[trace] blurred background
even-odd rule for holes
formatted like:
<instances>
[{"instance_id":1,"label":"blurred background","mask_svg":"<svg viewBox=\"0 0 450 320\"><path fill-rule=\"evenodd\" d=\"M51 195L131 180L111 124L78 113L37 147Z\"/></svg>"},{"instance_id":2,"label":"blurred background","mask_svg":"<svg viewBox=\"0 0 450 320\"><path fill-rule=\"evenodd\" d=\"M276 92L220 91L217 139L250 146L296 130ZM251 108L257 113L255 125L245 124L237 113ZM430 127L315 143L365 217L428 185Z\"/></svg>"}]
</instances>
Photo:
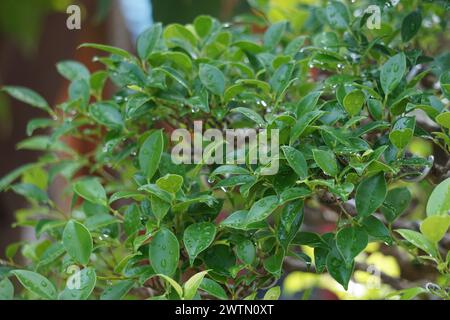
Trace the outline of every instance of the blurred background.
<instances>
[{"instance_id":1,"label":"blurred background","mask_svg":"<svg viewBox=\"0 0 450 320\"><path fill-rule=\"evenodd\" d=\"M38 92L52 105L65 101L68 83L57 72L55 64L63 60L78 60L94 72L98 67L92 58L99 52L90 49L76 50L79 45L86 42L103 43L134 51L135 40L138 34L155 22L170 23L190 23L197 15L206 14L213 16L224 22L239 19L251 19L252 7L263 4L271 4L271 9L267 11L270 21L289 19L292 29L308 33L322 27L316 20L307 20L310 13L300 6L322 2L320 0L129 0L0 0L0 86L8 84L28 87ZM401 289L404 285L400 279L417 280L430 270L412 263L408 258L387 248L380 249L379 245L369 245L364 254L363 262L367 269L355 272L355 277L346 293L330 276L310 273L302 266L288 265L286 276L282 279L284 299L312 298L317 299L383 298L391 289ZM45 116L41 111L9 98L0 91L0 178L21 164L33 162L40 154L30 151L16 150L16 144L26 137L26 123L32 118ZM21 228L11 228L16 210L25 207L23 200L12 192L0 193L0 257L3 257L7 244L19 241L29 236ZM335 222L326 212L317 209L317 214L311 214L308 223L321 233L334 230ZM410 211L411 216L422 214L430 189L430 185L423 185L412 191L416 201ZM69 30L66 25L67 16L66 9L70 4L76 4L82 9L81 29ZM450 48L448 39L441 40L433 36L422 40L430 42L421 44L431 52L444 52ZM433 153L431 145L413 145L423 157ZM383 282L389 285L380 284L380 270L384 277ZM450 68L450 55L447 55L447 64ZM311 254L308 248L303 248L306 253Z\"/></svg>"}]
</instances>

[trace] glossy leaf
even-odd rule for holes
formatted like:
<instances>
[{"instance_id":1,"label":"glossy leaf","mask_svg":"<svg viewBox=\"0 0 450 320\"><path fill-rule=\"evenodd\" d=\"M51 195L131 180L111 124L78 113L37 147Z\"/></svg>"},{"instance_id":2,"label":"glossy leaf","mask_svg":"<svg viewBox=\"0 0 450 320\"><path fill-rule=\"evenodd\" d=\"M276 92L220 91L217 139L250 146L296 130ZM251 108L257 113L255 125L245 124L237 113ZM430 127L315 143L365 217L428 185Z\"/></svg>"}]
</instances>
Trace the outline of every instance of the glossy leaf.
<instances>
[{"instance_id":1,"label":"glossy leaf","mask_svg":"<svg viewBox=\"0 0 450 320\"><path fill-rule=\"evenodd\" d=\"M88 264L93 248L93 242L92 237L90 233L86 227L82 224L74 220L70 220L65 226L62 238L63 244L68 254L75 260L81 264L85 265Z\"/></svg>"},{"instance_id":2,"label":"glossy leaf","mask_svg":"<svg viewBox=\"0 0 450 320\"><path fill-rule=\"evenodd\" d=\"M24 270L14 270L10 272L15 275L19 281L26 289L35 294L41 298L49 300L57 300L57 292L55 286L45 277L35 272Z\"/></svg>"},{"instance_id":3,"label":"glossy leaf","mask_svg":"<svg viewBox=\"0 0 450 320\"><path fill-rule=\"evenodd\" d=\"M207 222L202 222L200 223L192 224L187 227L184 232L183 239L184 244L189 255L191 266L198 254L200 253L210 246L214 239L216 234L216 228L214 224Z\"/></svg>"},{"instance_id":4,"label":"glossy leaf","mask_svg":"<svg viewBox=\"0 0 450 320\"><path fill-rule=\"evenodd\" d=\"M178 265L179 259L179 245L178 240L174 234L167 228L163 228L157 232L151 241L149 247L149 256L151 265L155 271L157 273L165 275L169 277L173 276L175 272Z\"/></svg>"},{"instance_id":5,"label":"glossy leaf","mask_svg":"<svg viewBox=\"0 0 450 320\"><path fill-rule=\"evenodd\" d=\"M163 138L162 131L158 130L150 134L146 140L145 140L140 149L138 158L140 167L143 172L148 180L152 178L158 169L158 168L163 150Z\"/></svg>"},{"instance_id":6,"label":"glossy leaf","mask_svg":"<svg viewBox=\"0 0 450 320\"><path fill-rule=\"evenodd\" d=\"M386 182L384 177L384 173L379 173L371 177L364 179L358 186L355 199L356 203L356 208L359 216L366 217L370 215L378 209L383 203L386 197L387 193L387 189Z\"/></svg>"},{"instance_id":7,"label":"glossy leaf","mask_svg":"<svg viewBox=\"0 0 450 320\"><path fill-rule=\"evenodd\" d=\"M338 173L338 168L336 158L333 152L329 150L325 150L313 149L313 156L315 161L322 171L326 174L330 176L336 176Z\"/></svg>"}]
</instances>

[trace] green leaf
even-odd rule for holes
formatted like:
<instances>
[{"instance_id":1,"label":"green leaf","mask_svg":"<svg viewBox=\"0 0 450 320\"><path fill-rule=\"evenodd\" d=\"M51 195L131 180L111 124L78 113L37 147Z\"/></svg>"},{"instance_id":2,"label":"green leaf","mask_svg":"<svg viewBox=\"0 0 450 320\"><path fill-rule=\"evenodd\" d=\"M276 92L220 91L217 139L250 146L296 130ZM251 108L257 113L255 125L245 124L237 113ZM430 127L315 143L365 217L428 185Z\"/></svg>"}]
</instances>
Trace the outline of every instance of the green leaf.
<instances>
[{"instance_id":1,"label":"green leaf","mask_svg":"<svg viewBox=\"0 0 450 320\"><path fill-rule=\"evenodd\" d=\"M288 146L283 146L281 147L286 158L290 166L295 172L298 176L300 180L305 180L308 176L308 166L306 161L302 153L296 149L292 147Z\"/></svg>"},{"instance_id":2,"label":"green leaf","mask_svg":"<svg viewBox=\"0 0 450 320\"><path fill-rule=\"evenodd\" d=\"M141 218L141 214L139 208L136 204L131 204L126 210L124 214L124 218L123 225L125 233L129 236L134 234L142 228Z\"/></svg>"},{"instance_id":3,"label":"green leaf","mask_svg":"<svg viewBox=\"0 0 450 320\"><path fill-rule=\"evenodd\" d=\"M174 275L178 265L179 259L179 245L178 240L174 234L170 230L166 228L161 228L156 234L150 243L149 248L149 256L151 265L156 272L170 277Z\"/></svg>"},{"instance_id":4,"label":"green leaf","mask_svg":"<svg viewBox=\"0 0 450 320\"><path fill-rule=\"evenodd\" d=\"M290 243L298 232L303 220L304 214L303 207L305 203L301 200L297 200L289 203L284 207L281 214L278 228L277 233L278 240L286 251Z\"/></svg>"},{"instance_id":5,"label":"green leaf","mask_svg":"<svg viewBox=\"0 0 450 320\"><path fill-rule=\"evenodd\" d=\"M406 58L404 53L400 53L390 58L382 67L380 75L380 80L382 88L385 94L386 95L392 92L400 83L406 71Z\"/></svg>"},{"instance_id":6,"label":"green leaf","mask_svg":"<svg viewBox=\"0 0 450 320\"><path fill-rule=\"evenodd\" d=\"M427 216L443 215L447 215L450 210L450 178L445 179L447 180L442 181L439 185L435 187L430 196L427 203L426 210Z\"/></svg>"},{"instance_id":7,"label":"green leaf","mask_svg":"<svg viewBox=\"0 0 450 320\"><path fill-rule=\"evenodd\" d=\"M198 35L202 38L204 38L210 33L212 28L213 28L214 22L213 18L209 16L205 15L200 15L195 18L194 23L194 27L197 34Z\"/></svg>"},{"instance_id":8,"label":"green leaf","mask_svg":"<svg viewBox=\"0 0 450 320\"><path fill-rule=\"evenodd\" d=\"M16 86L6 86L2 87L2 91L4 91L16 99L20 101L35 107L46 111L52 115L53 112L50 107L43 97L34 91L24 87Z\"/></svg>"},{"instance_id":9,"label":"green leaf","mask_svg":"<svg viewBox=\"0 0 450 320\"><path fill-rule=\"evenodd\" d=\"M199 254L210 246L214 239L216 234L216 228L214 224L207 222L201 222L199 223L191 224L185 229L183 237L183 241L189 256L190 262L192 266L195 259Z\"/></svg>"},{"instance_id":10,"label":"green leaf","mask_svg":"<svg viewBox=\"0 0 450 320\"><path fill-rule=\"evenodd\" d=\"M263 300L278 300L281 294L281 290L280 286L276 286L271 288L264 294Z\"/></svg>"},{"instance_id":11,"label":"green leaf","mask_svg":"<svg viewBox=\"0 0 450 320\"><path fill-rule=\"evenodd\" d=\"M256 258L256 249L252 241L246 239L238 242L236 246L236 254L237 256L241 261L247 265L252 265Z\"/></svg>"},{"instance_id":12,"label":"green leaf","mask_svg":"<svg viewBox=\"0 0 450 320\"><path fill-rule=\"evenodd\" d=\"M392 241L389 230L388 229L380 220L373 216L368 216L362 220L362 224L364 228L370 236L377 240L380 240L390 244Z\"/></svg>"},{"instance_id":13,"label":"green leaf","mask_svg":"<svg viewBox=\"0 0 450 320\"><path fill-rule=\"evenodd\" d=\"M450 215L440 216L436 215L434 216L429 216L421 223L420 228L421 233L429 240L434 243L439 242L445 235L450 226Z\"/></svg>"},{"instance_id":14,"label":"green leaf","mask_svg":"<svg viewBox=\"0 0 450 320\"><path fill-rule=\"evenodd\" d=\"M416 120L414 116L412 117L402 117L397 119L389 135L389 138L393 145L397 147L398 149L402 149L406 147L412 138L414 133L415 125Z\"/></svg>"},{"instance_id":15,"label":"green leaf","mask_svg":"<svg viewBox=\"0 0 450 320\"><path fill-rule=\"evenodd\" d=\"M359 114L365 101L365 97L364 93L360 90L354 90L349 93L344 97L343 104L345 109L350 116L354 116Z\"/></svg>"},{"instance_id":16,"label":"green leaf","mask_svg":"<svg viewBox=\"0 0 450 320\"><path fill-rule=\"evenodd\" d=\"M287 64L282 64L275 72L271 78L270 77L269 83L275 93L276 98L279 99L288 87L291 81L292 71L293 73L294 68L294 64L292 63L285 63Z\"/></svg>"},{"instance_id":17,"label":"green leaf","mask_svg":"<svg viewBox=\"0 0 450 320\"><path fill-rule=\"evenodd\" d=\"M102 185L97 178L90 177L84 178L76 181L73 185L73 191L81 197L86 200L93 203L105 206L107 206L107 199L105 190Z\"/></svg>"},{"instance_id":18,"label":"green leaf","mask_svg":"<svg viewBox=\"0 0 450 320\"><path fill-rule=\"evenodd\" d=\"M241 113L254 122L258 125L260 126L264 126L266 122L264 120L259 114L251 109L243 107L238 107L231 110L233 112L237 112Z\"/></svg>"},{"instance_id":19,"label":"green leaf","mask_svg":"<svg viewBox=\"0 0 450 320\"><path fill-rule=\"evenodd\" d=\"M435 119L438 124L445 128L450 129L450 112L445 112L440 114L435 118Z\"/></svg>"},{"instance_id":20,"label":"green leaf","mask_svg":"<svg viewBox=\"0 0 450 320\"><path fill-rule=\"evenodd\" d=\"M166 175L160 178L156 181L156 185L161 189L173 194L178 192L181 188L183 184L183 177L179 175L173 174L166 174Z\"/></svg>"},{"instance_id":21,"label":"green leaf","mask_svg":"<svg viewBox=\"0 0 450 320\"><path fill-rule=\"evenodd\" d=\"M411 194L407 187L399 188L392 189L388 191L387 195L382 207L381 206L381 211L389 222L394 222L408 207L411 200Z\"/></svg>"},{"instance_id":22,"label":"green leaf","mask_svg":"<svg viewBox=\"0 0 450 320\"><path fill-rule=\"evenodd\" d=\"M39 203L47 203L49 200L47 193L42 190L35 185L33 184L24 183L20 183L12 186L12 190L16 193L21 195L29 199L33 199Z\"/></svg>"},{"instance_id":23,"label":"green leaf","mask_svg":"<svg viewBox=\"0 0 450 320\"><path fill-rule=\"evenodd\" d=\"M200 285L200 289L219 299L225 300L229 299L225 291L220 284L219 284L213 280L207 278L203 278L202 282Z\"/></svg>"},{"instance_id":24,"label":"green leaf","mask_svg":"<svg viewBox=\"0 0 450 320\"><path fill-rule=\"evenodd\" d=\"M83 43L85 44L81 44L78 48L92 48L107 52L113 54L124 57L124 58L128 59L132 59L133 57L130 53L123 49L111 46L101 44L91 43Z\"/></svg>"},{"instance_id":25,"label":"green leaf","mask_svg":"<svg viewBox=\"0 0 450 320\"><path fill-rule=\"evenodd\" d=\"M137 40L137 52L139 57L143 60L147 60L149 56L155 49L161 37L162 33L162 27L161 23L155 23L149 28L140 34Z\"/></svg>"},{"instance_id":26,"label":"green leaf","mask_svg":"<svg viewBox=\"0 0 450 320\"><path fill-rule=\"evenodd\" d=\"M145 175L148 181L151 179L158 169L158 168L163 150L163 134L161 130L157 130L150 134L144 142L141 147L138 155L139 163L141 169Z\"/></svg>"},{"instance_id":27,"label":"green leaf","mask_svg":"<svg viewBox=\"0 0 450 320\"><path fill-rule=\"evenodd\" d=\"M338 167L336 158L334 154L331 150L324 150L314 149L312 150L313 154L313 157L318 166L321 168L324 173L330 176L336 176L338 173Z\"/></svg>"},{"instance_id":28,"label":"green leaf","mask_svg":"<svg viewBox=\"0 0 450 320\"><path fill-rule=\"evenodd\" d=\"M36 119L32 119L28 122L26 131L28 136L31 136L36 129L40 129L50 127L54 125L55 123L56 122L52 119L46 118L34 118Z\"/></svg>"},{"instance_id":29,"label":"green leaf","mask_svg":"<svg viewBox=\"0 0 450 320\"><path fill-rule=\"evenodd\" d=\"M111 195L111 196L109 199L109 204L110 204L118 200L126 198L131 198L142 201L145 197L145 195L139 192L135 191L131 191L121 190L123 191L119 191Z\"/></svg>"},{"instance_id":30,"label":"green leaf","mask_svg":"<svg viewBox=\"0 0 450 320\"><path fill-rule=\"evenodd\" d=\"M369 99L367 105L371 116L376 120L382 120L383 116L383 105L381 101L374 99Z\"/></svg>"},{"instance_id":31,"label":"green leaf","mask_svg":"<svg viewBox=\"0 0 450 320\"><path fill-rule=\"evenodd\" d=\"M348 264L344 259L338 252L337 248L333 248L328 254L326 258L326 266L329 273L335 280L343 286L346 291L348 288L348 284L350 280L354 267L354 263Z\"/></svg>"},{"instance_id":32,"label":"green leaf","mask_svg":"<svg viewBox=\"0 0 450 320\"><path fill-rule=\"evenodd\" d=\"M270 26L265 33L263 37L263 43L265 48L270 51L274 50L282 38L287 26L287 22L285 21L281 21L276 23L275 23Z\"/></svg>"},{"instance_id":33,"label":"green leaf","mask_svg":"<svg viewBox=\"0 0 450 320\"><path fill-rule=\"evenodd\" d=\"M336 244L337 248L341 254L345 262L350 265L355 257L361 252L365 249L368 243L368 234L363 228L359 227L346 227L337 232L336 237Z\"/></svg>"},{"instance_id":34,"label":"green leaf","mask_svg":"<svg viewBox=\"0 0 450 320\"><path fill-rule=\"evenodd\" d=\"M119 281L112 285L105 288L105 289L100 296L100 300L120 300L132 289L134 285L134 281L132 280L122 280L124 281Z\"/></svg>"},{"instance_id":35,"label":"green leaf","mask_svg":"<svg viewBox=\"0 0 450 320\"><path fill-rule=\"evenodd\" d=\"M347 8L344 4L339 1L329 1L326 7L325 11L327 20L329 24L332 29L342 30L347 28L350 22L350 16Z\"/></svg>"},{"instance_id":36,"label":"green leaf","mask_svg":"<svg viewBox=\"0 0 450 320\"><path fill-rule=\"evenodd\" d=\"M402 40L403 42L407 42L413 38L416 35L420 28L422 23L422 16L420 11L414 11L409 14L403 19L401 27L401 32Z\"/></svg>"},{"instance_id":37,"label":"green leaf","mask_svg":"<svg viewBox=\"0 0 450 320\"><path fill-rule=\"evenodd\" d=\"M269 257L264 260L264 269L268 271L270 273L278 277L280 276L282 264L285 256L284 251L285 250L280 247L279 247L274 254L269 256Z\"/></svg>"},{"instance_id":38,"label":"green leaf","mask_svg":"<svg viewBox=\"0 0 450 320\"><path fill-rule=\"evenodd\" d=\"M311 195L312 191L307 188L303 187L294 187L292 188L288 188L283 191L280 195L280 204L283 204L289 201L290 201L301 198L305 198Z\"/></svg>"},{"instance_id":39,"label":"green leaf","mask_svg":"<svg viewBox=\"0 0 450 320\"><path fill-rule=\"evenodd\" d=\"M119 129L124 127L124 121L118 105L114 103L110 102L98 102L91 105L89 109L90 114L95 121L111 129Z\"/></svg>"},{"instance_id":40,"label":"green leaf","mask_svg":"<svg viewBox=\"0 0 450 320\"><path fill-rule=\"evenodd\" d=\"M68 279L68 283L74 286L70 288L66 285L65 289L60 293L59 298L61 300L87 300L95 287L96 283L96 273L94 268L88 267L74 274ZM79 283L77 283L77 280L74 280L72 284L71 279L75 279L75 278L79 278ZM79 287L80 288L75 287L79 284Z\"/></svg>"},{"instance_id":41,"label":"green leaf","mask_svg":"<svg viewBox=\"0 0 450 320\"><path fill-rule=\"evenodd\" d=\"M314 110L300 115L300 117L296 122L291 130L290 139L289 144L292 145L302 134L309 125L314 121L323 115L325 112L317 110Z\"/></svg>"},{"instance_id":42,"label":"green leaf","mask_svg":"<svg viewBox=\"0 0 450 320\"><path fill-rule=\"evenodd\" d=\"M6 277L0 281L0 301L5 300L12 300L14 297L14 287L10 280Z\"/></svg>"},{"instance_id":43,"label":"green leaf","mask_svg":"<svg viewBox=\"0 0 450 320\"><path fill-rule=\"evenodd\" d=\"M142 186L137 190L143 190L150 193L165 202L170 203L172 202L174 195L165 190L161 189L158 185L154 184L147 184Z\"/></svg>"},{"instance_id":44,"label":"green leaf","mask_svg":"<svg viewBox=\"0 0 450 320\"><path fill-rule=\"evenodd\" d=\"M216 67L212 65L208 64L200 64L199 72L199 76L202 83L208 90L215 94L220 96L223 95L225 88L225 77L223 73Z\"/></svg>"},{"instance_id":45,"label":"green leaf","mask_svg":"<svg viewBox=\"0 0 450 320\"><path fill-rule=\"evenodd\" d=\"M447 99L450 99L450 71L445 71L447 72L443 72L440 76L439 82L440 82L441 89L443 93Z\"/></svg>"},{"instance_id":46,"label":"green leaf","mask_svg":"<svg viewBox=\"0 0 450 320\"><path fill-rule=\"evenodd\" d=\"M418 248L422 250L430 255L435 258L439 256L437 249L434 243L433 243L420 233L412 230L404 229L397 229L396 232L398 233L409 242Z\"/></svg>"},{"instance_id":47,"label":"green leaf","mask_svg":"<svg viewBox=\"0 0 450 320\"><path fill-rule=\"evenodd\" d=\"M216 176L219 175L235 174L240 175L248 175L250 172L246 169L245 168L234 165L222 165L214 170L210 175L211 178Z\"/></svg>"},{"instance_id":48,"label":"green leaf","mask_svg":"<svg viewBox=\"0 0 450 320\"><path fill-rule=\"evenodd\" d=\"M246 223L247 225L251 223L260 221L265 219L277 208L279 204L278 197L274 195L268 196L261 199L254 203L250 210L249 210L248 214L246 218Z\"/></svg>"},{"instance_id":49,"label":"green leaf","mask_svg":"<svg viewBox=\"0 0 450 320\"><path fill-rule=\"evenodd\" d=\"M88 80L90 77L90 73L88 69L82 64L76 61L69 60L58 62L56 66L58 71L62 76L71 81L73 81L77 79L84 79Z\"/></svg>"},{"instance_id":50,"label":"green leaf","mask_svg":"<svg viewBox=\"0 0 450 320\"><path fill-rule=\"evenodd\" d=\"M173 287L180 298L183 298L183 290L182 288L176 281L169 277L163 274L157 274L154 276L159 276L166 280L169 284Z\"/></svg>"},{"instance_id":51,"label":"green leaf","mask_svg":"<svg viewBox=\"0 0 450 320\"><path fill-rule=\"evenodd\" d=\"M209 271L203 271L194 275L188 279L184 285L184 294L183 299L186 300L190 300L194 299L198 289L203 281L204 277L208 272Z\"/></svg>"},{"instance_id":52,"label":"green leaf","mask_svg":"<svg viewBox=\"0 0 450 320\"><path fill-rule=\"evenodd\" d=\"M364 179L358 186L356 193L355 199L358 216L365 217L369 216L376 211L376 209L382 205L386 197L387 193L387 188L386 183L383 171L371 177Z\"/></svg>"},{"instance_id":53,"label":"green leaf","mask_svg":"<svg viewBox=\"0 0 450 320\"><path fill-rule=\"evenodd\" d=\"M55 286L48 279L41 275L37 273L31 271L23 270L14 270L10 272L15 275L19 281L26 289L44 299L51 300L57 300L57 292Z\"/></svg>"},{"instance_id":54,"label":"green leaf","mask_svg":"<svg viewBox=\"0 0 450 320\"><path fill-rule=\"evenodd\" d=\"M75 260L81 264L86 265L89 263L90 258L93 248L93 242L92 237L88 229L82 224L74 220L70 220L67 224L63 232L62 238L63 244L68 254Z\"/></svg>"}]
</instances>

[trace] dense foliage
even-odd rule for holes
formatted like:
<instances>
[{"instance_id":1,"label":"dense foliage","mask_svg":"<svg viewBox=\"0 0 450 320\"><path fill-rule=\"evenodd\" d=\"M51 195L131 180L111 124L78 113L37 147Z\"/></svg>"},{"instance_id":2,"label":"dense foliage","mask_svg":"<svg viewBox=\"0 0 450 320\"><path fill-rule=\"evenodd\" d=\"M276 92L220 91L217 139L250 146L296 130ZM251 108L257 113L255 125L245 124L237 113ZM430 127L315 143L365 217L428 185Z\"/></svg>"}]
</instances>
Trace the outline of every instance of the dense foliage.
<instances>
[{"instance_id":1,"label":"dense foliage","mask_svg":"<svg viewBox=\"0 0 450 320\"><path fill-rule=\"evenodd\" d=\"M137 56L119 48L97 44L82 44L110 54L95 58L105 69L93 73L76 61L63 61L56 66L60 74L70 82L67 101L52 108L39 94L21 87L7 86L2 89L15 98L47 112L51 117L30 120L27 131L31 137L20 143L17 148L44 152L38 161L19 168L0 180L0 190L11 190L27 198L31 206L18 212L16 226L33 228L38 240L10 244L0 270L0 296L49 299L194 298L255 298L260 289L271 288L265 298L279 298L276 282L283 273L283 262L299 259L317 273L327 272L346 289L355 268L355 259L371 241L405 249L419 262L433 266L441 276L439 284L402 291L407 298L429 290L439 298L449 299L450 261L447 244L441 244L450 224L450 181L448 177L450 113L448 109L450 94L450 53L438 53L439 39L444 40L448 12L439 2L405 1L395 6L388 1L356 1L350 4L332 0L308 7L309 17L300 28L284 20L267 25L268 1L251 1L257 15L239 17L234 24L222 24L209 16L200 16L190 25L154 25L137 39ZM206 128L257 128L280 129L280 169L276 175L262 175L259 164L174 164L171 160L171 131L180 127L193 131L193 120L202 120ZM333 211L339 217L333 232L320 233L302 229L303 217L315 207ZM418 230L396 227L396 221L408 209L412 196L410 187L419 184L423 191L420 217L425 217ZM372 16L363 12L369 3L381 6L381 29L368 29L367 22ZM434 157L423 156L409 147L416 142L432 143ZM110 98L102 91L109 80L118 88ZM14 294L11 280L16 277L26 290ZM19 251L30 262L24 267L15 258ZM66 280L75 281L78 274L81 286L66 286ZM304 252L305 247L313 248L313 257ZM434 188L429 201L427 192Z\"/></svg>"}]
</instances>

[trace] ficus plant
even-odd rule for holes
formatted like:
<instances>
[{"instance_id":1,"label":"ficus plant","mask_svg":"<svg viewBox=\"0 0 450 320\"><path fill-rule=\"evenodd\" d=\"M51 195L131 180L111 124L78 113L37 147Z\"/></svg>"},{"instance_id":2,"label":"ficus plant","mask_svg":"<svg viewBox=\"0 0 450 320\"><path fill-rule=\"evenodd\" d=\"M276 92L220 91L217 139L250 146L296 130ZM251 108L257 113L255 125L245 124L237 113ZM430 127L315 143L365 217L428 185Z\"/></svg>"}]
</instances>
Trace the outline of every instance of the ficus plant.
<instances>
[{"instance_id":1,"label":"ficus plant","mask_svg":"<svg viewBox=\"0 0 450 320\"><path fill-rule=\"evenodd\" d=\"M360 253L374 241L407 253L411 260L434 267L439 280L427 286L416 286L392 293L408 298L427 292L443 299L449 299L450 273L447 232L450 224L449 134L450 124L450 89L449 52L436 59L421 44L421 36L435 27L434 36L447 40L445 12L426 1L412 1L394 6L380 0L383 30L371 30L365 24L372 14L363 14L368 2L322 1L313 7L307 24L315 27L304 34L291 28L288 21L269 22L262 7L253 18L243 17L228 25L208 16L199 16L190 24L153 25L138 37L135 54L108 45L88 43L81 45L107 54L94 58L104 69L92 73L76 60L57 63L57 71L70 82L67 101L52 107L37 92L19 86L4 86L2 90L16 99L47 112L50 117L33 119L27 125L28 138L18 144L17 148L42 152L37 161L18 168L0 180L0 192L9 190L26 198L30 206L18 211L15 226L33 229L37 240L10 244L0 267L0 298L88 299L278 299L280 292L278 281L292 261L305 265L311 272L327 273L347 291ZM171 131L181 128L193 131L193 121L202 121L205 129L255 128L279 131L278 173L262 175L262 163L211 163L206 159L194 164L173 163ZM324 209L336 214L334 229L322 232L304 227L303 220ZM415 215L422 220L419 226L399 227L398 222L407 211L418 187L422 203ZM433 156L424 156L409 146L417 141L433 145ZM435 16L442 18L440 26L426 26L425 22ZM116 91L107 95L104 84L112 84Z\"/></svg>"}]
</instances>

